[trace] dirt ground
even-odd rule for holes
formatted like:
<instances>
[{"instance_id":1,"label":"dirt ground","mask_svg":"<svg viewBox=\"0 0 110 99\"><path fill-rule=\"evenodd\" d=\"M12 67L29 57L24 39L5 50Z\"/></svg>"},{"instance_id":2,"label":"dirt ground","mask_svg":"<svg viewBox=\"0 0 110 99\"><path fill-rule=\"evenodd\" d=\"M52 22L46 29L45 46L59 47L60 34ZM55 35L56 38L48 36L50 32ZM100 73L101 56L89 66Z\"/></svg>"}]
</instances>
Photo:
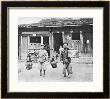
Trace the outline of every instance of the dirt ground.
<instances>
[{"instance_id":1,"label":"dirt ground","mask_svg":"<svg viewBox=\"0 0 110 99\"><path fill-rule=\"evenodd\" d=\"M18 68L19 66L18 73L18 78L21 83L21 81L24 82L91 82L93 79L93 64L88 64L84 63L86 64L82 63L83 64L79 63L72 63L72 69L73 73L71 77L72 78L64 77L63 78L63 74L62 72L63 68L63 64L59 62L57 65L57 68L51 68L53 67L49 64L51 63L47 63L47 65L46 76L44 77L40 76L40 71L39 73L38 65L37 63L33 63L32 69L30 70L26 70L25 62L18 62Z\"/></svg>"}]
</instances>

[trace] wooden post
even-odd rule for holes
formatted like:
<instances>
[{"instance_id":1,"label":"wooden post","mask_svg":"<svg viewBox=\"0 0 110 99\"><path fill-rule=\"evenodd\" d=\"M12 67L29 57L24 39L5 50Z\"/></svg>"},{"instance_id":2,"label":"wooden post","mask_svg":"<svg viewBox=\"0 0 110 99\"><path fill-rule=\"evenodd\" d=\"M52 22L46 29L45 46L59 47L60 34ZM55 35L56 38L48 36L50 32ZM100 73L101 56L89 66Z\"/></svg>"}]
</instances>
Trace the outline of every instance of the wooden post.
<instances>
[{"instance_id":1,"label":"wooden post","mask_svg":"<svg viewBox=\"0 0 110 99\"><path fill-rule=\"evenodd\" d=\"M43 36L41 34L41 44L43 44Z\"/></svg>"},{"instance_id":2,"label":"wooden post","mask_svg":"<svg viewBox=\"0 0 110 99\"><path fill-rule=\"evenodd\" d=\"M52 56L52 33L50 32L49 40L50 52L50 59Z\"/></svg>"},{"instance_id":3,"label":"wooden post","mask_svg":"<svg viewBox=\"0 0 110 99\"><path fill-rule=\"evenodd\" d=\"M53 53L53 47L54 49L53 44L54 46L53 37L53 32L50 32L49 42L50 48L50 57L52 57Z\"/></svg>"},{"instance_id":4,"label":"wooden post","mask_svg":"<svg viewBox=\"0 0 110 99\"><path fill-rule=\"evenodd\" d=\"M29 51L29 46L30 38L28 34L28 36L28 49Z\"/></svg>"},{"instance_id":5,"label":"wooden post","mask_svg":"<svg viewBox=\"0 0 110 99\"><path fill-rule=\"evenodd\" d=\"M18 59L20 59L21 55L20 53L22 52L20 52L21 48L21 36L18 35L18 49L19 47L18 52Z\"/></svg>"},{"instance_id":6,"label":"wooden post","mask_svg":"<svg viewBox=\"0 0 110 99\"><path fill-rule=\"evenodd\" d=\"M54 51L54 45L53 47L54 43L53 36L53 31L52 33L52 48Z\"/></svg>"},{"instance_id":7,"label":"wooden post","mask_svg":"<svg viewBox=\"0 0 110 99\"><path fill-rule=\"evenodd\" d=\"M63 44L65 41L64 32L62 32Z\"/></svg>"},{"instance_id":8,"label":"wooden post","mask_svg":"<svg viewBox=\"0 0 110 99\"><path fill-rule=\"evenodd\" d=\"M21 36L21 42L20 53L20 59L22 59L22 34Z\"/></svg>"},{"instance_id":9,"label":"wooden post","mask_svg":"<svg viewBox=\"0 0 110 99\"><path fill-rule=\"evenodd\" d=\"M83 35L81 30L80 33L80 52L83 52Z\"/></svg>"}]
</instances>

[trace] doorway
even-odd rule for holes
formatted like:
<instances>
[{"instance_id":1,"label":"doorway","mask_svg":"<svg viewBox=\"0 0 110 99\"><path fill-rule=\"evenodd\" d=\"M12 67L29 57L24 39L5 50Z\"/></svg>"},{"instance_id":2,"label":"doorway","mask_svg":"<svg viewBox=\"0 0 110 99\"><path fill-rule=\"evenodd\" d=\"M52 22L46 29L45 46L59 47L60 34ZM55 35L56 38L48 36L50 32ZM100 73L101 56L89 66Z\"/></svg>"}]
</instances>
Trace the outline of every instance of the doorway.
<instances>
[{"instance_id":1,"label":"doorway","mask_svg":"<svg viewBox=\"0 0 110 99\"><path fill-rule=\"evenodd\" d=\"M49 36L43 36L43 42L45 50L47 51L49 56L50 56L50 51L49 40Z\"/></svg>"},{"instance_id":2,"label":"doorway","mask_svg":"<svg viewBox=\"0 0 110 99\"><path fill-rule=\"evenodd\" d=\"M63 46L63 42L62 33L54 33L53 36L54 40L53 38L54 42L54 52L55 50L58 54L59 52L60 45L61 46Z\"/></svg>"}]
</instances>

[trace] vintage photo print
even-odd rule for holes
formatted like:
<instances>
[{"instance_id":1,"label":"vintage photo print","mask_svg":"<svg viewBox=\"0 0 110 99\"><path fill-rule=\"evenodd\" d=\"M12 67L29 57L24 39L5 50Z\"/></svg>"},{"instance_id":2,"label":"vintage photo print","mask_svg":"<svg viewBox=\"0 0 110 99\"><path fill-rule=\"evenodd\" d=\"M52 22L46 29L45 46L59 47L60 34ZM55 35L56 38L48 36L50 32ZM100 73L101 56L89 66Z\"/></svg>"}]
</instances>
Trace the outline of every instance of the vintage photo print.
<instances>
[{"instance_id":1,"label":"vintage photo print","mask_svg":"<svg viewBox=\"0 0 110 99\"><path fill-rule=\"evenodd\" d=\"M64 8L66 7L58 8L39 8L17 8L16 9L10 8L8 14L9 12L9 45L10 43L9 52L9 91L12 92L103 92L103 8Z\"/></svg>"},{"instance_id":2,"label":"vintage photo print","mask_svg":"<svg viewBox=\"0 0 110 99\"><path fill-rule=\"evenodd\" d=\"M93 80L93 18L77 17L60 17L56 18L52 17L19 17L18 20L18 80L24 82L75 82L92 82Z\"/></svg>"}]
</instances>

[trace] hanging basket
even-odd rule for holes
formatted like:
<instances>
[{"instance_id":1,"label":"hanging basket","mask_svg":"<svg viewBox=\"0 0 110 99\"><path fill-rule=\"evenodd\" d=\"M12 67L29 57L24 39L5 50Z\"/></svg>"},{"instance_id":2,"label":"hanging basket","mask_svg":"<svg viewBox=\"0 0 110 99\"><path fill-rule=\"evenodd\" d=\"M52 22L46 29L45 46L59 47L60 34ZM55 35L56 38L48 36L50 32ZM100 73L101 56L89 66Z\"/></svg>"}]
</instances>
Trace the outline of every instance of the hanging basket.
<instances>
[{"instance_id":1,"label":"hanging basket","mask_svg":"<svg viewBox=\"0 0 110 99\"><path fill-rule=\"evenodd\" d=\"M26 65L26 69L28 70L32 69L32 63L31 62L27 62Z\"/></svg>"},{"instance_id":2,"label":"hanging basket","mask_svg":"<svg viewBox=\"0 0 110 99\"><path fill-rule=\"evenodd\" d=\"M53 61L52 63L51 61L51 64L52 68L57 68L57 63Z\"/></svg>"}]
</instances>

